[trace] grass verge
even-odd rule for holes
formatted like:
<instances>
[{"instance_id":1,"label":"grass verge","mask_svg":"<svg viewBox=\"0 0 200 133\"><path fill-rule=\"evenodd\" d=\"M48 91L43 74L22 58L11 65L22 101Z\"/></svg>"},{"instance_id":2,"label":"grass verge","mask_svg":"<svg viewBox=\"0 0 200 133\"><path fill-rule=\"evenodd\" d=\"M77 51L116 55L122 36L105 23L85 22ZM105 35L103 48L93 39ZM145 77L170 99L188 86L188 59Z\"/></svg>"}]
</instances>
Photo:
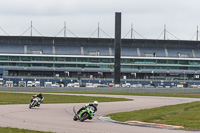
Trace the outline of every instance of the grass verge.
<instances>
[{"instance_id":1,"label":"grass verge","mask_svg":"<svg viewBox=\"0 0 200 133\"><path fill-rule=\"evenodd\" d=\"M65 92L49 91L45 91L45 93L64 93L79 94L98 94L113 95L125 95L140 96L155 96L170 97L178 97L193 98L200 98L200 93L157 93L141 92ZM9 91L12 92L21 92L19 91ZM39 93L39 91L34 91L36 92L32 92L35 93ZM28 92L30 92L29 90Z\"/></svg>"},{"instance_id":2,"label":"grass verge","mask_svg":"<svg viewBox=\"0 0 200 133\"><path fill-rule=\"evenodd\" d=\"M16 128L4 127L0 127L0 133L51 133L53 132L48 132L36 131L32 130L20 129Z\"/></svg>"},{"instance_id":3,"label":"grass verge","mask_svg":"<svg viewBox=\"0 0 200 133\"><path fill-rule=\"evenodd\" d=\"M57 95L45 94L43 95L45 98L43 103L86 103L96 101L94 100L101 102L106 102L123 101L127 101L131 99L119 98L101 97L83 96L65 95ZM0 90L0 104L28 104L33 94L37 94L38 93L29 94L19 93L15 93L11 92L9 93L1 92Z\"/></svg>"},{"instance_id":4,"label":"grass verge","mask_svg":"<svg viewBox=\"0 0 200 133\"><path fill-rule=\"evenodd\" d=\"M199 113L200 107L200 102L194 102L190 103L182 104L177 105L167 106L157 108L140 110L136 111L129 112L115 113L107 115L111 117L111 119L123 122L126 121L134 120L137 121L141 121L145 122L162 124L175 125L182 126L186 129L195 130L200 130L200 117Z\"/></svg>"},{"instance_id":5,"label":"grass verge","mask_svg":"<svg viewBox=\"0 0 200 133\"><path fill-rule=\"evenodd\" d=\"M193 98L200 98L200 93L157 93L141 92L66 92L50 91L43 91L46 93L64 93L79 94L98 94L113 95L125 95L140 96L154 96L169 97L178 97ZM39 91L35 91L31 93L35 94L34 93L36 94L41 92ZM14 92L21 92L19 91L6 91L11 93ZM28 91L26 92L30 92L32 91ZM25 91L20 91L23 92ZM1 90L0 92L1 94ZM2 92L4 92L3 90Z\"/></svg>"},{"instance_id":6,"label":"grass verge","mask_svg":"<svg viewBox=\"0 0 200 133\"><path fill-rule=\"evenodd\" d=\"M125 95L140 96L153 96L168 97L178 97L193 98L200 98L200 93L148 93L144 92L143 94L143 92L139 93L131 92L62 92L65 93L70 93L85 94L98 94L113 95Z\"/></svg>"}]
</instances>

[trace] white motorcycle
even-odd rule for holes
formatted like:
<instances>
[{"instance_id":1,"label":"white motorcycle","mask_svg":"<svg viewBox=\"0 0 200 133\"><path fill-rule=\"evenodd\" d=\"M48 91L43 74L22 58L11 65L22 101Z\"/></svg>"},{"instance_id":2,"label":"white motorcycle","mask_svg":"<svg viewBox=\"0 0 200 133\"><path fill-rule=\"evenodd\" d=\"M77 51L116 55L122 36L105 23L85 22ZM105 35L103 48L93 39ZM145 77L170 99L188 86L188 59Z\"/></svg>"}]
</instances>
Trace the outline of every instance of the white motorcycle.
<instances>
[{"instance_id":1,"label":"white motorcycle","mask_svg":"<svg viewBox=\"0 0 200 133\"><path fill-rule=\"evenodd\" d=\"M43 102L44 98L43 96L43 99L42 99L38 97L36 96L38 95L33 95L29 104L29 108L31 109L31 108L36 106L39 107L40 107L40 103Z\"/></svg>"}]
</instances>

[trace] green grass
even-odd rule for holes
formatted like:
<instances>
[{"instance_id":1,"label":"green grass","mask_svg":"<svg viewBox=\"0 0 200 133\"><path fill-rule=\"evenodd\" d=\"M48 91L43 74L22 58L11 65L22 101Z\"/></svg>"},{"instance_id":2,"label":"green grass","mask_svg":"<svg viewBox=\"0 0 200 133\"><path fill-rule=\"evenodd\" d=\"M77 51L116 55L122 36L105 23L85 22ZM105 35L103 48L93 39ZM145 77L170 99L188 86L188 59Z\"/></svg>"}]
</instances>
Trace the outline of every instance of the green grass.
<instances>
[{"instance_id":1,"label":"green grass","mask_svg":"<svg viewBox=\"0 0 200 133\"><path fill-rule=\"evenodd\" d=\"M153 123L165 124L182 126L186 129L196 130L200 130L200 102L193 102L191 103L181 104L177 105L167 106L157 108L140 110L136 111L129 112L115 113L107 115L108 116L112 117L110 118L112 119L123 122L132 120Z\"/></svg>"},{"instance_id":2,"label":"green grass","mask_svg":"<svg viewBox=\"0 0 200 133\"><path fill-rule=\"evenodd\" d=\"M200 102L192 102L194 103L189 103L177 105L161 107L157 108L141 110L130 112L115 113L113 114L107 115L109 116L113 119L119 121L127 121L131 120L142 121L146 122L164 124L175 125L184 126L185 129L198 130L200 130ZM129 99L119 98L97 97L80 96L60 95L56 95L44 94L45 99L43 103L87 103L96 100L100 102L119 101L125 101ZM113 92L108 93L84 92L61 92L64 93L68 93L89 94L102 94L123 95L148 96L154 96L175 97L199 98L200 98L200 93L111 93ZM9 93L5 93L0 91L0 104L25 104L29 103L32 94L22 94L15 93L11 91ZM37 94L39 92L33 92L33 94Z\"/></svg>"},{"instance_id":3,"label":"green grass","mask_svg":"<svg viewBox=\"0 0 200 133\"><path fill-rule=\"evenodd\" d=\"M43 94L43 95L45 98L43 103L85 103L92 102L95 100L99 101L100 102L105 102L122 101L126 101L130 99L118 98L100 97L96 97L80 96L62 95L57 95ZM38 94L36 93L31 94L17 93L11 92L7 93L3 92L0 91L0 105L7 104L27 104L29 103L31 98L33 94ZM43 132L28 130L14 128L4 127L0 127L0 133L36 133L50 133L48 132Z\"/></svg>"},{"instance_id":4,"label":"green grass","mask_svg":"<svg viewBox=\"0 0 200 133\"><path fill-rule=\"evenodd\" d=\"M142 93L128 92L69 92L67 93L71 93L86 94L103 94L110 95L108 94L113 95L125 95L140 96L152 96L167 97L178 97L193 98L200 98L200 93L146 93L146 92L144 93L140 92Z\"/></svg>"},{"instance_id":5,"label":"green grass","mask_svg":"<svg viewBox=\"0 0 200 133\"><path fill-rule=\"evenodd\" d=\"M193 98L200 98L200 93L155 93L141 92L135 93L137 92L59 92L49 91L45 91L45 93L64 93L79 94L98 94L113 95L125 95L140 96L153 96L168 97L178 97Z\"/></svg>"},{"instance_id":6,"label":"green grass","mask_svg":"<svg viewBox=\"0 0 200 133\"><path fill-rule=\"evenodd\" d=\"M21 129L16 128L4 127L0 127L0 133L53 133L51 132L44 132L31 130Z\"/></svg>"},{"instance_id":7,"label":"green grass","mask_svg":"<svg viewBox=\"0 0 200 133\"><path fill-rule=\"evenodd\" d=\"M122 101L126 101L131 99L119 98L102 97L82 96L64 95L59 95L43 94L43 95L45 98L43 103L86 103L96 101L94 100L101 102L107 102ZM19 93L15 93L11 92L9 93L1 92L0 90L0 104L27 104L29 103L31 98L33 94L37 94L38 93L29 94Z\"/></svg>"},{"instance_id":8,"label":"green grass","mask_svg":"<svg viewBox=\"0 0 200 133\"><path fill-rule=\"evenodd\" d=\"M153 96L168 97L178 97L193 98L200 98L200 93L156 93L140 92L65 92L49 91L45 91L45 93L64 93L79 94L98 94L113 95L126 95L141 96ZM19 91L6 91L9 92L21 92ZM35 92L35 94L39 93L39 91L37 92L36 90L34 93L33 91L33 95ZM1 94L1 90L0 92Z\"/></svg>"},{"instance_id":9,"label":"green grass","mask_svg":"<svg viewBox=\"0 0 200 133\"><path fill-rule=\"evenodd\" d=\"M100 101L98 102L121 101L125 101L128 99L121 98L117 98L101 97L97 97L79 96L61 95L56 95L44 94L44 98L45 97L44 103L80 103L91 102L95 100ZM33 94L37 94L39 92L32 92L32 94L16 93L13 92L15 91L8 91L8 93L3 92L5 91L0 91L0 104L25 104L29 103L30 99ZM85 92L75 92L73 93L82 94L104 94L121 95L125 95L144 96L154 96L173 97L179 97L196 98L200 98L200 94L198 93L130 93L132 92L126 93L117 93L111 92L107 93ZM67 93L72 93L73 92L69 92ZM67 92L64 92L62 93L66 93ZM47 92L46 92L44 93L49 93Z\"/></svg>"}]
</instances>

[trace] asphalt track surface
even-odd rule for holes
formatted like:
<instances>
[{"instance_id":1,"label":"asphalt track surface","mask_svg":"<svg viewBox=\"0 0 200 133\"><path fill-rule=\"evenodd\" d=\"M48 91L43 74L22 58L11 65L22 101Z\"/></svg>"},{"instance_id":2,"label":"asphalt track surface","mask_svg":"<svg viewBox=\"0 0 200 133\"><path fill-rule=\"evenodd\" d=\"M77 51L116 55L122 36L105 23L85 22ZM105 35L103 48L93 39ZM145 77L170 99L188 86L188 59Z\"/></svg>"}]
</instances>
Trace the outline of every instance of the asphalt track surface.
<instances>
[{"instance_id":1,"label":"asphalt track surface","mask_svg":"<svg viewBox=\"0 0 200 133\"><path fill-rule=\"evenodd\" d=\"M95 116L92 120L86 120L85 122L73 121L73 115L74 117L73 108L75 104L77 109L85 104L81 103L74 104L41 104L40 108L36 107L31 109L28 108L28 104L10 105L0 105L0 126L5 127L11 127L27 129L42 131L48 131L60 133L120 133L178 133L183 133L200 132L200 131L192 131L168 129L147 127L137 126L133 126L105 121L99 120L99 117L110 113L121 112L152 108L161 106L178 104L191 102L196 101L200 101L200 99L195 98L182 98L164 97L142 96L129 96L107 95L83 94L77 94L75 95L96 96L117 97L124 98L133 99L133 101L111 102L99 103L98 111ZM63 93L59 95L68 95Z\"/></svg>"}]
</instances>

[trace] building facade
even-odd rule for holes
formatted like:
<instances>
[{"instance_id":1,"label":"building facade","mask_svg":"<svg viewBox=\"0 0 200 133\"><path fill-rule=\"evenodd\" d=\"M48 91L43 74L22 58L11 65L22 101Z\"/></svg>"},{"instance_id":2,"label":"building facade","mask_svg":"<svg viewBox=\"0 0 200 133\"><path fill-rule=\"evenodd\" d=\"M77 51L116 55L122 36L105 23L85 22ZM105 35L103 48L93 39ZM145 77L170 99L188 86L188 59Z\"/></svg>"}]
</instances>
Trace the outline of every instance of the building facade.
<instances>
[{"instance_id":1,"label":"building facade","mask_svg":"<svg viewBox=\"0 0 200 133\"><path fill-rule=\"evenodd\" d=\"M39 77L82 78L98 78L107 79L114 78L114 39L96 38L79 38L57 37L37 37L15 36L0 36L0 77ZM182 80L198 80L200 73L200 45L199 41L169 40L127 39L122 39L121 50L121 79L140 79L175 80L173 79Z\"/></svg>"}]
</instances>

